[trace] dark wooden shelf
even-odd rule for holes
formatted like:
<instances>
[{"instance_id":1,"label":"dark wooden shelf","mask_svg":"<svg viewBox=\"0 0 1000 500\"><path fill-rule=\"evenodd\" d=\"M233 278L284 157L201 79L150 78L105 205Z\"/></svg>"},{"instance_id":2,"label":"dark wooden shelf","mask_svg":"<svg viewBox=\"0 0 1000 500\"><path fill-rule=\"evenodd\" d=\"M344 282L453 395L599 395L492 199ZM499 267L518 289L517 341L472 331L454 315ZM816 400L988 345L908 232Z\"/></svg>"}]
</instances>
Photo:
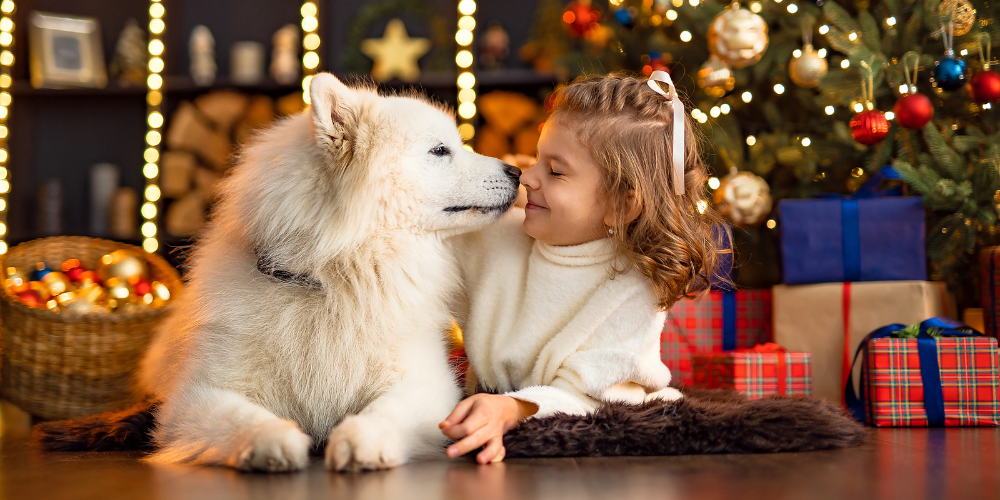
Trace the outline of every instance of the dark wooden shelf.
<instances>
[{"instance_id":1,"label":"dark wooden shelf","mask_svg":"<svg viewBox=\"0 0 1000 500\"><path fill-rule=\"evenodd\" d=\"M53 89L49 88L36 89L31 86L30 81L15 81L11 89L11 94L15 97L108 97L121 96L125 97L140 96L144 96L146 92L146 87L130 86L120 86L116 84L110 84L104 88L91 88L81 87Z\"/></svg>"},{"instance_id":2,"label":"dark wooden shelf","mask_svg":"<svg viewBox=\"0 0 1000 500\"><path fill-rule=\"evenodd\" d=\"M300 91L301 87L298 83L290 85L280 84L270 78L266 78L255 84L244 84L236 83L227 77L217 77L211 85L205 86L197 85L190 76L182 75L166 75L164 79L164 91L168 96L173 93L200 93L214 90L229 89L250 93L265 93L270 94L289 93Z\"/></svg>"},{"instance_id":3,"label":"dark wooden shelf","mask_svg":"<svg viewBox=\"0 0 1000 500\"><path fill-rule=\"evenodd\" d=\"M553 85L559 81L554 73L541 73L528 69L511 69L509 70L473 70L479 88L486 88L508 86L547 85ZM398 80L380 83L380 85L391 88L408 87L420 87L428 89L444 89L456 87L457 72L432 72L423 74L416 82L405 82ZM353 78L366 78L366 75L338 75L338 77Z\"/></svg>"}]
</instances>

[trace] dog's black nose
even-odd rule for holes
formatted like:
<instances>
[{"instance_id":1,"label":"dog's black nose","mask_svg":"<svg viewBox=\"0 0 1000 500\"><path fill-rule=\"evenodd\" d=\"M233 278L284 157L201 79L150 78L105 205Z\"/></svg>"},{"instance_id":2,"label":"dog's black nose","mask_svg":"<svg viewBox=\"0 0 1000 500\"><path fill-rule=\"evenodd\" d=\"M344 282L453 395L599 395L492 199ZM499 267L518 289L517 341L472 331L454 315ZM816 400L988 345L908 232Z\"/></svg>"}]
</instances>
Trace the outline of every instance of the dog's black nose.
<instances>
[{"instance_id":1,"label":"dog's black nose","mask_svg":"<svg viewBox=\"0 0 1000 500\"><path fill-rule=\"evenodd\" d=\"M504 164L504 170L507 175L511 178L518 181L521 174L521 170L514 166L508 164Z\"/></svg>"}]
</instances>

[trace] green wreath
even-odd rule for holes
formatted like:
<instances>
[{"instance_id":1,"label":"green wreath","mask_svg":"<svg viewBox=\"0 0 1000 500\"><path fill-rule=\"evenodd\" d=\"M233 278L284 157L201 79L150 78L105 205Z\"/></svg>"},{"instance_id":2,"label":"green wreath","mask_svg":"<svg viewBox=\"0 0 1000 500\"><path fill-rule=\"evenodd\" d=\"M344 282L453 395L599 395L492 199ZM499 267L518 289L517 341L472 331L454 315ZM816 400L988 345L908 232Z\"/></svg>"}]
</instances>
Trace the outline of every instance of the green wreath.
<instances>
[{"instance_id":1,"label":"green wreath","mask_svg":"<svg viewBox=\"0 0 1000 500\"><path fill-rule=\"evenodd\" d=\"M384 2L362 6L350 24L346 46L341 59L345 69L352 72L367 74L371 72L373 62L361 52L360 47L373 23L383 19L395 17L401 14L411 14L426 22L430 28L432 45L427 66L427 70L442 71L449 67L454 53L454 41L443 17L435 13L422 2L411 0L393 0Z\"/></svg>"}]
</instances>

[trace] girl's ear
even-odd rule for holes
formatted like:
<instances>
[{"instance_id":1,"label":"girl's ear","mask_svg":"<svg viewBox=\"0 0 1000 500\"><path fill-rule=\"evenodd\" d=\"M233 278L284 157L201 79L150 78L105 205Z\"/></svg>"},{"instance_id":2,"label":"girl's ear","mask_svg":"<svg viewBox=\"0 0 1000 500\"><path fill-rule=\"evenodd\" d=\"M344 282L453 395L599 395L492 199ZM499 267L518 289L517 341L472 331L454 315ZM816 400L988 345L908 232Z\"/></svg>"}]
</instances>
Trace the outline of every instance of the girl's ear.
<instances>
[{"instance_id":1,"label":"girl's ear","mask_svg":"<svg viewBox=\"0 0 1000 500\"><path fill-rule=\"evenodd\" d=\"M626 226L638 218L642 211L643 202L640 195L633 189L628 192L625 202L625 208L624 213L620 213L616 212L615 207L611 204L607 207L604 219L604 225L611 227Z\"/></svg>"}]
</instances>

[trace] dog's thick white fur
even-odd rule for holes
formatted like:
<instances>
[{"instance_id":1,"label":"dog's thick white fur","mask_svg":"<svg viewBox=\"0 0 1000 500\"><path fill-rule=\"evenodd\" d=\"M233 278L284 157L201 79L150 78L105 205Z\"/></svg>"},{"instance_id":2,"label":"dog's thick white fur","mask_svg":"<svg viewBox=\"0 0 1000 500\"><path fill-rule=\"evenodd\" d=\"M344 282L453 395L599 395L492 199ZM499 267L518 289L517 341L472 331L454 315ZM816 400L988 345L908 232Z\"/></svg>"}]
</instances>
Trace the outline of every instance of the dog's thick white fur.
<instances>
[{"instance_id":1,"label":"dog's thick white fur","mask_svg":"<svg viewBox=\"0 0 1000 500\"><path fill-rule=\"evenodd\" d=\"M326 466L340 471L390 468L417 456L440 453L445 439L437 427L461 396L447 361L444 332L449 322L448 304L458 285L457 267L444 242L449 236L481 228L504 213L517 198L517 170L497 160L465 151L451 114L417 97L381 96L369 88L349 88L327 73L312 79L311 110L291 118L262 133L243 153L234 174L225 181L216 212L192 254L187 286L141 364L140 386L162 402L156 414L154 461L224 465L245 470L284 471L305 468L310 449L325 443ZM307 276L322 286L310 287L282 281L257 271L258 255L290 274Z\"/></svg>"}]
</instances>

